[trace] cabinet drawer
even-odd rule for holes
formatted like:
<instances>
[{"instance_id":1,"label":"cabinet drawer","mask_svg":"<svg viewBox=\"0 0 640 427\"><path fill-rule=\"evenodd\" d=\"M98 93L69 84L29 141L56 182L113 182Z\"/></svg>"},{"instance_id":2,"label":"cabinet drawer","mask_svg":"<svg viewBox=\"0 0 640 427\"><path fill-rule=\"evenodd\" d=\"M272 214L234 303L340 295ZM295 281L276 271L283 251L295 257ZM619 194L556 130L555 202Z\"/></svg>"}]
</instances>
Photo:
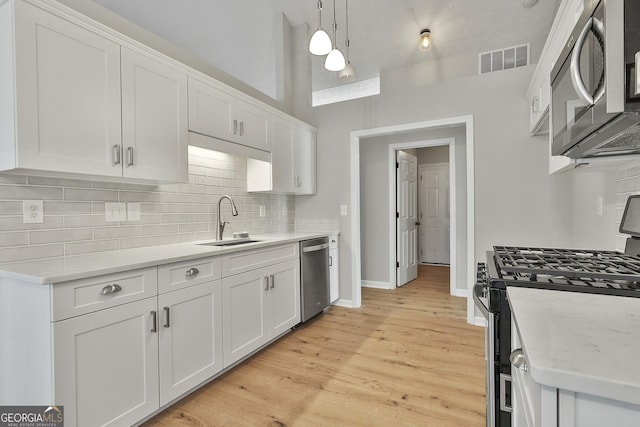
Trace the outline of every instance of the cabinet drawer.
<instances>
[{"instance_id":1,"label":"cabinet drawer","mask_svg":"<svg viewBox=\"0 0 640 427\"><path fill-rule=\"evenodd\" d=\"M53 298L53 320L56 321L96 311L157 295L157 271L155 267L148 268L135 270L66 282L54 285L52 293Z\"/></svg>"},{"instance_id":2,"label":"cabinet drawer","mask_svg":"<svg viewBox=\"0 0 640 427\"><path fill-rule=\"evenodd\" d=\"M158 292L162 293L195 285L221 278L220 257L205 258L163 265L158 267Z\"/></svg>"},{"instance_id":3,"label":"cabinet drawer","mask_svg":"<svg viewBox=\"0 0 640 427\"><path fill-rule=\"evenodd\" d=\"M266 266L294 259L299 257L299 243L294 243L254 250L234 253L222 256L222 277L225 277L249 271Z\"/></svg>"}]
</instances>

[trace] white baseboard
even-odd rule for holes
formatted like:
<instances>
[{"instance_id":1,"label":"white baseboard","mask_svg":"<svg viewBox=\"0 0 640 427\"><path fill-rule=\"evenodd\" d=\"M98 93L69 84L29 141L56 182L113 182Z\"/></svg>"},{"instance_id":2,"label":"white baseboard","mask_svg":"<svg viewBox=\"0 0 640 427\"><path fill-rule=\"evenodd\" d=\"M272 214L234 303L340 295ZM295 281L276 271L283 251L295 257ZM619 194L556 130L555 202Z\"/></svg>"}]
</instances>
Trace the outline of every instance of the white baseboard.
<instances>
[{"instance_id":1,"label":"white baseboard","mask_svg":"<svg viewBox=\"0 0 640 427\"><path fill-rule=\"evenodd\" d=\"M476 326L487 327L487 320L482 316L476 316L474 319L474 323Z\"/></svg>"},{"instance_id":2,"label":"white baseboard","mask_svg":"<svg viewBox=\"0 0 640 427\"><path fill-rule=\"evenodd\" d=\"M340 299L339 299L332 303L332 305L349 308L354 308L352 300Z\"/></svg>"},{"instance_id":3,"label":"white baseboard","mask_svg":"<svg viewBox=\"0 0 640 427\"><path fill-rule=\"evenodd\" d=\"M464 297L464 298L468 297L468 291L465 289L456 289L454 292L453 296L460 297Z\"/></svg>"},{"instance_id":4,"label":"white baseboard","mask_svg":"<svg viewBox=\"0 0 640 427\"><path fill-rule=\"evenodd\" d=\"M363 287L373 288L380 289L392 289L395 287L390 286L390 283L386 282L374 281L362 280L361 285Z\"/></svg>"}]
</instances>

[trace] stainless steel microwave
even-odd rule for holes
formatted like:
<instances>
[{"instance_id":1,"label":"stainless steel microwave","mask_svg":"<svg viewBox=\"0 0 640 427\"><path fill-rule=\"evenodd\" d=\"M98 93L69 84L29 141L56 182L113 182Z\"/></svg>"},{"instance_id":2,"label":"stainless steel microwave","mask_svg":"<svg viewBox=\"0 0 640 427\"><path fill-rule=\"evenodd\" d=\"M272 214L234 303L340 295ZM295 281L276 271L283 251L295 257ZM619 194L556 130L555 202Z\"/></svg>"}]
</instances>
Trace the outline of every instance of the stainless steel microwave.
<instances>
[{"instance_id":1,"label":"stainless steel microwave","mask_svg":"<svg viewBox=\"0 0 640 427\"><path fill-rule=\"evenodd\" d=\"M585 0L585 8L551 73L551 109L552 155L563 155L573 158L583 158L640 153L640 0Z\"/></svg>"}]
</instances>

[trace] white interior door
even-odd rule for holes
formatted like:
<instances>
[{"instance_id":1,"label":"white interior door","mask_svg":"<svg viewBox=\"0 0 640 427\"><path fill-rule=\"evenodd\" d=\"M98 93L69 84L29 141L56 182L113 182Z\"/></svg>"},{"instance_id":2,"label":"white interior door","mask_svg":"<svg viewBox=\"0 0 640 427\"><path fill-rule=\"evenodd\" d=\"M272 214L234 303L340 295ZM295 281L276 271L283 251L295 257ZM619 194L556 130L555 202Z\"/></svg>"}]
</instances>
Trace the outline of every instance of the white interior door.
<instances>
[{"instance_id":1,"label":"white interior door","mask_svg":"<svg viewBox=\"0 0 640 427\"><path fill-rule=\"evenodd\" d=\"M424 263L450 264L450 197L449 164L420 165L420 260Z\"/></svg>"},{"instance_id":2,"label":"white interior door","mask_svg":"<svg viewBox=\"0 0 640 427\"><path fill-rule=\"evenodd\" d=\"M397 151L396 159L397 163L396 174L397 238L396 246L397 273L396 286L402 286L417 277L417 157L402 151Z\"/></svg>"}]
</instances>

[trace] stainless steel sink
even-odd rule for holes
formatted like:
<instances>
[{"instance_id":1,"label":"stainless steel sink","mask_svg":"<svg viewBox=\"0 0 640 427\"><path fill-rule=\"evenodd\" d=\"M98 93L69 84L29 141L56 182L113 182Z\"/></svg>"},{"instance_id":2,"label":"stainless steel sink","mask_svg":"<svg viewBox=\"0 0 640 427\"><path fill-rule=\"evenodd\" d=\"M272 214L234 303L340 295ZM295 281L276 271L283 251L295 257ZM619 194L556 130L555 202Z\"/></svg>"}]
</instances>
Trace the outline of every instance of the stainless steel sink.
<instances>
[{"instance_id":1,"label":"stainless steel sink","mask_svg":"<svg viewBox=\"0 0 640 427\"><path fill-rule=\"evenodd\" d=\"M239 239L237 240L233 240L213 241L204 243L200 243L197 245L218 246L232 246L244 244L253 243L259 242L259 240L244 239Z\"/></svg>"}]
</instances>

